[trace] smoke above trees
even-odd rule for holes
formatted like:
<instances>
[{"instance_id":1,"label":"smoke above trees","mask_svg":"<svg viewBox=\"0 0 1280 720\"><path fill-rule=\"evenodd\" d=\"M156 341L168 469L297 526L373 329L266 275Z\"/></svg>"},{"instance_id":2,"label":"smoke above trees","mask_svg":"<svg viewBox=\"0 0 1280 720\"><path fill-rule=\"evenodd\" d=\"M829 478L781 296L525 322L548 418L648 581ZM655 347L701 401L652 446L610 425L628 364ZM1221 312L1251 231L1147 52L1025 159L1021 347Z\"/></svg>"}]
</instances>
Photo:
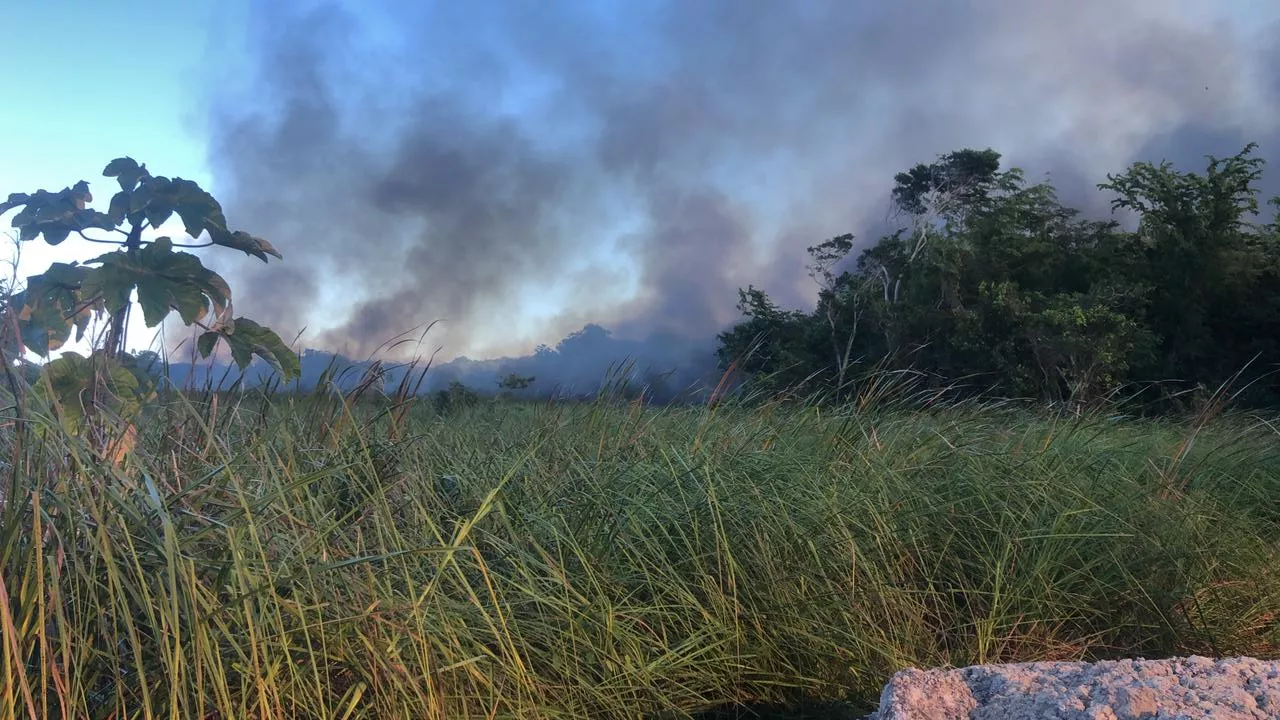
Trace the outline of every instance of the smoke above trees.
<instances>
[{"instance_id":1,"label":"smoke above trees","mask_svg":"<svg viewBox=\"0 0 1280 720\"><path fill-rule=\"evenodd\" d=\"M229 217L272 241L289 261L236 273L237 303L290 337L305 327L302 345L362 356L403 331L442 319L428 344L443 347L441 358L518 356L596 323L628 343L663 343L662 358L698 349L737 317L737 289L755 283L784 305L811 306L818 290L804 270L804 247L847 231L863 249L887 232L893 174L959 147L992 147L1034 179L1049 172L1064 202L1101 216L1110 212L1095 183L1139 158L1200 168L1204 154L1227 155L1256 139L1265 157L1280 151L1280 47L1273 39L1280 8L1241 18L1236 3L1079 0L881 3L862 0L784 3L750 0L537 3L516 1L333 3L251 2L247 47L224 49L228 79L208 90L211 168Z\"/></svg>"}]
</instances>

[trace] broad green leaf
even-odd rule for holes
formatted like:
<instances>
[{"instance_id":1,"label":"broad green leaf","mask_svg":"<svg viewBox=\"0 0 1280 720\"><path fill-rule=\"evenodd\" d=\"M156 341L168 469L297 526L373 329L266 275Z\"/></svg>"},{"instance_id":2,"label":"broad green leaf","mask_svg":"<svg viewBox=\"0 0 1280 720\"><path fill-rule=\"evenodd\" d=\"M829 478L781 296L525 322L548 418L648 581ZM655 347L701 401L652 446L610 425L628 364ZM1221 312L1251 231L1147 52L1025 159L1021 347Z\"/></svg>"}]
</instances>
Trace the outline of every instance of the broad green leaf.
<instances>
[{"instance_id":1,"label":"broad green leaf","mask_svg":"<svg viewBox=\"0 0 1280 720\"><path fill-rule=\"evenodd\" d=\"M160 200L153 198L143 210L144 215L146 219L152 227L158 227L168 220L173 215L173 208Z\"/></svg>"},{"instance_id":2,"label":"broad green leaf","mask_svg":"<svg viewBox=\"0 0 1280 720\"><path fill-rule=\"evenodd\" d=\"M42 378L33 388L35 396L42 401L52 405L56 402L59 422L69 434L77 434L83 429L85 417L85 397L89 382L88 360L75 352L66 352L59 358L45 364L42 369Z\"/></svg>"},{"instance_id":3,"label":"broad green leaf","mask_svg":"<svg viewBox=\"0 0 1280 720\"><path fill-rule=\"evenodd\" d=\"M161 176L146 177L140 186L135 192L131 207L135 211L141 211L146 219L153 227L157 227L165 222L173 213L173 207L166 197L171 182L167 177Z\"/></svg>"},{"instance_id":4,"label":"broad green leaf","mask_svg":"<svg viewBox=\"0 0 1280 720\"><path fill-rule=\"evenodd\" d=\"M30 350L44 356L61 347L75 328L77 341L81 339L93 314L101 309L101 304L93 301L93 297L83 295L82 284L90 269L76 264L53 263L45 273L28 277L26 289L13 295L9 302L17 311L16 316L22 341Z\"/></svg>"},{"instance_id":5,"label":"broad green leaf","mask_svg":"<svg viewBox=\"0 0 1280 720\"><path fill-rule=\"evenodd\" d=\"M178 178L174 178L166 195L167 200L183 220L185 231L194 238L199 237L205 229L225 226L225 220L220 204L206 191L193 181Z\"/></svg>"},{"instance_id":6,"label":"broad green leaf","mask_svg":"<svg viewBox=\"0 0 1280 720\"><path fill-rule=\"evenodd\" d=\"M218 330L204 333L198 340L198 347L203 357L208 357L219 338L224 339L228 345L235 363L241 371L248 367L252 355L258 355L280 372L286 382L300 375L300 362L296 353L289 348L275 332L251 320L242 317L236 319L227 326Z\"/></svg>"},{"instance_id":7,"label":"broad green leaf","mask_svg":"<svg viewBox=\"0 0 1280 720\"><path fill-rule=\"evenodd\" d=\"M41 275L30 277L29 282L39 277L45 282L63 288L72 288L79 287L89 269L76 263L67 263L55 262Z\"/></svg>"},{"instance_id":8,"label":"broad green leaf","mask_svg":"<svg viewBox=\"0 0 1280 720\"><path fill-rule=\"evenodd\" d=\"M26 226L34 220L43 203L34 199L23 203L23 209L12 218L11 223L11 227L16 228L21 228Z\"/></svg>"},{"instance_id":9,"label":"broad green leaf","mask_svg":"<svg viewBox=\"0 0 1280 720\"><path fill-rule=\"evenodd\" d=\"M126 156L112 159L103 170L103 176L108 177L117 177L123 173L133 170L136 171L139 167L138 163L131 157Z\"/></svg>"},{"instance_id":10,"label":"broad green leaf","mask_svg":"<svg viewBox=\"0 0 1280 720\"><path fill-rule=\"evenodd\" d=\"M248 255L256 256L265 262L269 261L266 255L271 255L283 260L282 255L267 241L242 231L231 232L223 229L216 232L211 231L211 239L215 244L243 251Z\"/></svg>"},{"instance_id":11,"label":"broad green leaf","mask_svg":"<svg viewBox=\"0 0 1280 720\"><path fill-rule=\"evenodd\" d=\"M146 324L151 328L162 322L171 309L177 309L185 324L189 325L201 320L208 314L210 304L218 315L224 314L230 302L230 288L222 277L204 267L196 255L173 251L171 239L162 237L141 249L135 256L119 251L100 256L91 261L102 265L90 272L84 283L87 292L102 293L108 311L113 313L127 304L134 289L138 291L138 302L142 307Z\"/></svg>"},{"instance_id":12,"label":"broad green leaf","mask_svg":"<svg viewBox=\"0 0 1280 720\"><path fill-rule=\"evenodd\" d=\"M166 238L162 238L143 248L138 254L143 267L155 273L152 278L139 284L139 300L150 293L158 297L168 296L170 305L178 310L185 324L189 325L206 317L210 303L218 315L222 314L228 306L231 296L230 288L224 279L216 273L204 267L198 257L192 254L172 251L172 242ZM148 318L149 327L159 323L158 319L154 323ZM168 312L166 308L160 318Z\"/></svg>"},{"instance_id":13,"label":"broad green leaf","mask_svg":"<svg viewBox=\"0 0 1280 720\"><path fill-rule=\"evenodd\" d=\"M87 358L77 353L68 352L44 365L41 380L34 385L35 396L46 402L56 402L59 412L59 421L69 433L78 434L86 428L86 404L92 402L127 421L137 415L145 403L155 396L151 382L145 382L118 361L109 359L100 351Z\"/></svg>"},{"instance_id":14,"label":"broad green leaf","mask_svg":"<svg viewBox=\"0 0 1280 720\"><path fill-rule=\"evenodd\" d=\"M152 183L144 183L129 193L129 214L140 212L147 206L151 199L153 194L153 188Z\"/></svg>"},{"instance_id":15,"label":"broad green leaf","mask_svg":"<svg viewBox=\"0 0 1280 720\"><path fill-rule=\"evenodd\" d=\"M57 194L39 190L30 195L12 195L10 200L24 200L20 203L6 204L9 208L23 205L23 209L16 214L11 221L11 226L18 229L20 241L29 241L43 235L47 243L55 246L66 240L70 233L90 228L112 229L118 224L105 214L85 207L85 203L93 196L89 195L87 182L81 181L71 188L66 188Z\"/></svg>"},{"instance_id":16,"label":"broad green leaf","mask_svg":"<svg viewBox=\"0 0 1280 720\"><path fill-rule=\"evenodd\" d=\"M127 254L121 251L117 251L92 259L89 263L101 263L100 267L91 269L84 280L83 289L86 295L93 297L100 297L107 312L114 314L130 303L133 289L137 281L137 275L127 263Z\"/></svg>"},{"instance_id":17,"label":"broad green leaf","mask_svg":"<svg viewBox=\"0 0 1280 720\"><path fill-rule=\"evenodd\" d=\"M83 210L86 205L93 201L93 194L88 189L88 183L85 181L80 181L72 186L72 205L76 206L76 210Z\"/></svg>"},{"instance_id":18,"label":"broad green leaf","mask_svg":"<svg viewBox=\"0 0 1280 720\"><path fill-rule=\"evenodd\" d=\"M36 224L45 224L67 222L72 218L77 208L69 197L58 197L38 208L36 215L32 222Z\"/></svg>"},{"instance_id":19,"label":"broad green leaf","mask_svg":"<svg viewBox=\"0 0 1280 720\"><path fill-rule=\"evenodd\" d=\"M184 230L193 238L197 238L203 233L207 215L198 208L194 208L190 206L181 206L177 208L177 212L184 225Z\"/></svg>"},{"instance_id":20,"label":"broad green leaf","mask_svg":"<svg viewBox=\"0 0 1280 720\"><path fill-rule=\"evenodd\" d=\"M159 177L146 177L142 184L131 196L130 212L142 212L151 226L158 226L168 220L175 212L181 218L186 232L194 238L199 236L207 229L211 231L226 227L221 205L206 191L193 181L180 178Z\"/></svg>"},{"instance_id":21,"label":"broad green leaf","mask_svg":"<svg viewBox=\"0 0 1280 720\"><path fill-rule=\"evenodd\" d=\"M87 209L77 211L72 214L72 224L75 229L85 229L94 228L108 230L115 228L120 223L109 215L96 210Z\"/></svg>"},{"instance_id":22,"label":"broad green leaf","mask_svg":"<svg viewBox=\"0 0 1280 720\"><path fill-rule=\"evenodd\" d=\"M115 194L112 198L109 206L108 215L112 221L116 224L122 223L130 211L131 195L126 191L122 191Z\"/></svg>"},{"instance_id":23,"label":"broad green leaf","mask_svg":"<svg viewBox=\"0 0 1280 720\"><path fill-rule=\"evenodd\" d=\"M72 187L70 193L70 198L73 206L78 210L82 210L93 199L89 189L89 185L87 181L81 180Z\"/></svg>"},{"instance_id":24,"label":"broad green leaf","mask_svg":"<svg viewBox=\"0 0 1280 720\"><path fill-rule=\"evenodd\" d=\"M9 220L9 227L16 228L22 228L26 226L36 219L36 213L40 213L40 202L33 201L31 202L24 202L22 210L18 210L18 214L14 216L12 220Z\"/></svg>"},{"instance_id":25,"label":"broad green leaf","mask_svg":"<svg viewBox=\"0 0 1280 720\"><path fill-rule=\"evenodd\" d=\"M28 297L25 292L14 295L14 305L23 305L17 316L19 335L25 348L43 357L60 348L69 339L72 329L72 324L66 321L63 313L55 306L48 304L28 305Z\"/></svg>"},{"instance_id":26,"label":"broad green leaf","mask_svg":"<svg viewBox=\"0 0 1280 720\"><path fill-rule=\"evenodd\" d=\"M136 188L140 179L146 174L145 165L139 165L133 158L123 157L112 160L103 171L103 176L117 178L122 191L128 193Z\"/></svg>"},{"instance_id":27,"label":"broad green leaf","mask_svg":"<svg viewBox=\"0 0 1280 720\"><path fill-rule=\"evenodd\" d=\"M46 243L52 246L56 246L63 242L71 234L71 229L62 225L52 224L48 224L43 226L42 230Z\"/></svg>"},{"instance_id":28,"label":"broad green leaf","mask_svg":"<svg viewBox=\"0 0 1280 720\"><path fill-rule=\"evenodd\" d=\"M57 196L46 191L40 190L29 198L22 211L15 215L11 222L11 227L26 229L46 221L50 219L51 208L58 200ZM37 235L40 230L35 230Z\"/></svg>"},{"instance_id":29,"label":"broad green leaf","mask_svg":"<svg viewBox=\"0 0 1280 720\"><path fill-rule=\"evenodd\" d=\"M222 337L222 333L215 331L209 331L200 335L197 341L197 348L202 358L208 358L213 351L218 341Z\"/></svg>"},{"instance_id":30,"label":"broad green leaf","mask_svg":"<svg viewBox=\"0 0 1280 720\"><path fill-rule=\"evenodd\" d=\"M11 193L5 202L0 203L0 215L16 207L24 205L28 202L30 196L25 193Z\"/></svg>"}]
</instances>

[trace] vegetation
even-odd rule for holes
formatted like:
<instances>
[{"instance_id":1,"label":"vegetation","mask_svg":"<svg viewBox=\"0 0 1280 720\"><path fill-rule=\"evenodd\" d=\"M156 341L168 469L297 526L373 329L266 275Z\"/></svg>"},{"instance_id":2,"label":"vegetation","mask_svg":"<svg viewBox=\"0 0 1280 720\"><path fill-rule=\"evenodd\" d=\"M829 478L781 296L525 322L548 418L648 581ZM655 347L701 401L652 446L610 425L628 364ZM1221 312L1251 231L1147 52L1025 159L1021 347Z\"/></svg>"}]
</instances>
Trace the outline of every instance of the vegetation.
<instances>
[{"instance_id":1,"label":"vegetation","mask_svg":"<svg viewBox=\"0 0 1280 720\"><path fill-rule=\"evenodd\" d=\"M0 427L0 457L8 458L0 491L0 718L680 718L771 707L856 717L872 707L887 676L905 666L1191 654L1280 658L1280 444L1274 419L1236 408L1273 392L1277 227L1248 224L1258 166L1246 151L1197 176L1141 164L1107 184L1141 218L1136 230L1075 218L1045 185L1028 185L993 152L962 151L898 176L894 197L908 224L840 269L855 240L841 235L809 249L821 297L814 312L783 311L755 287L741 292L746 321L723 335L722 359L748 376L745 394L716 393L707 404L652 408L624 371L592 402L521 402L535 377L509 373L492 401L458 383L425 397L411 366L390 395L380 392L387 369L375 362L345 391L324 371L313 394L182 392L160 385L138 399L137 441L105 463L99 438L72 423L60 389L98 376L51 361L39 376L8 372L9 424ZM85 326L83 302L115 324L135 293L149 323L176 307L188 323L223 317L224 282L159 238L147 244L137 228L168 208L86 215L87 187L15 199L41 208L16 225L29 241L46 217L132 224L123 254L51 269L14 296L5 319L27 347L54 347ZM1179 372L1208 388L1186 415L1142 418L1107 398L1127 382ZM243 364L259 351L288 374L298 360L272 333L240 319L209 327ZM164 362L154 354L128 355L113 329L100 355L129 371ZM203 231L226 240L216 203L202 194ZM1075 409L991 399L1012 393L1071 403ZM976 393L972 377L994 378L995 395ZM1181 396L1156 388L1166 409Z\"/></svg>"},{"instance_id":2,"label":"vegetation","mask_svg":"<svg viewBox=\"0 0 1280 720\"><path fill-rule=\"evenodd\" d=\"M299 372L298 356L272 331L245 317L232 318L231 290L220 275L204 267L199 257L173 248L224 246L267 261L268 255L283 257L266 241L244 232L229 230L220 204L194 181L155 175L129 156L110 161L102 175L116 179L121 189L111 197L107 213L87 208L93 199L86 180L57 192L12 193L0 206L0 215L21 207L10 222L22 243L41 238L55 247L74 235L87 241L121 248L81 263L54 263L43 273L27 277L26 288L6 299L6 321L0 331L0 360L12 375L11 360L21 360L28 351L45 358L63 346L74 331L79 342L94 319L107 319L106 335L96 338L95 350L89 359L71 351L44 365L37 391L49 395L67 431L91 433L96 454L102 455L124 438L126 448L134 438L133 421L154 391L152 380L140 358L126 352L128 317L136 302L148 327L157 327L176 309L184 324L204 329L196 344L203 358L209 356L220 341L228 345L235 363L244 369L256 353L290 378ZM192 240L208 238L204 244L176 243L168 236L152 236L175 214ZM128 427L126 434L112 434L105 427L114 422ZM12 376L9 389L21 398Z\"/></svg>"},{"instance_id":3,"label":"vegetation","mask_svg":"<svg viewBox=\"0 0 1280 720\"><path fill-rule=\"evenodd\" d=\"M1250 145L1232 158L1210 158L1205 173L1183 173L1166 164L1138 163L1098 187L1111 194L1113 208L1137 216L1134 228L1126 230L1117 220L1086 220L1060 202L1051 183L1028 184L1019 170L1001 170L995 151L960 150L897 175L892 198L901 227L860 253L850 269L835 273L855 246L853 235L842 235L810 248L811 275L821 288L816 308L809 312L782 310L758 287L739 291L743 321L720 336L721 367L739 366L757 388L771 392L822 392L837 400L848 394L851 372L871 366L929 373L940 386L965 380L978 389L1082 407L1121 393L1166 409L1189 409L1229 379L1240 392L1237 402L1270 407L1280 402L1275 370L1280 363L1280 222L1262 222L1257 194L1263 166Z\"/></svg>"},{"instance_id":4,"label":"vegetation","mask_svg":"<svg viewBox=\"0 0 1280 720\"><path fill-rule=\"evenodd\" d=\"M430 404L415 405L398 426L384 404L322 397L174 396L163 406L122 468L93 462L79 438L51 432L22 448L16 482L5 488L0 525L0 684L4 717L424 717L684 717L728 704L846 703L850 713L868 707L891 672L906 665L1188 654L1277 656L1280 450L1273 424L1247 416L1203 417L1193 424L1092 415L1067 420L989 403L931 403L932 390L910 395L898 389L839 411L785 404L655 409L623 404L480 404L439 415Z\"/></svg>"}]
</instances>

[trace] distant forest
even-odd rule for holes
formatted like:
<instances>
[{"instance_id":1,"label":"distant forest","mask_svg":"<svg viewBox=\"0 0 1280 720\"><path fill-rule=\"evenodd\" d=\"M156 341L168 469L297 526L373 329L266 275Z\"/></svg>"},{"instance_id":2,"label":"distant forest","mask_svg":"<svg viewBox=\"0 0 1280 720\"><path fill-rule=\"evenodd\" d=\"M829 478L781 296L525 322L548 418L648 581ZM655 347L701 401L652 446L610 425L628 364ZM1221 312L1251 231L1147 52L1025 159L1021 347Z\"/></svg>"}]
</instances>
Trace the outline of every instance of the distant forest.
<instances>
[{"instance_id":1,"label":"distant forest","mask_svg":"<svg viewBox=\"0 0 1280 720\"><path fill-rule=\"evenodd\" d=\"M854 256L855 236L841 235L809 248L809 273L821 289L816 307L806 312L782 309L764 292L752 286L739 292L743 321L719 335L719 366L740 368L757 390L842 397L858 392L857 379L869 368L915 371L937 386L962 385L1002 395L1083 405L1118 395L1167 407L1191 407L1216 393L1235 395L1235 404L1276 405L1280 392L1275 374L1280 358L1280 198L1261 204L1257 187L1264 165L1252 144L1233 157L1208 159L1204 173L1180 172L1169 164L1137 163L1097 187L1110 196L1115 219L1090 220L1060 202L1051 183L1029 183L1018 169L1003 170L997 151L964 149L896 175L892 198L896 230Z\"/></svg>"},{"instance_id":2,"label":"distant forest","mask_svg":"<svg viewBox=\"0 0 1280 720\"><path fill-rule=\"evenodd\" d=\"M807 311L782 308L759 287L738 290L742 320L715 337L698 341L662 334L639 340L620 340L594 324L527 357L453 361L430 368L421 391L498 393L522 397L590 397L605 384L621 397L644 397L658 403L704 400L724 374L734 379L733 386L765 398L785 396L843 401L864 392L866 383L889 372L909 373L915 385L1081 406L1112 398L1129 399L1158 410L1197 408L1212 397L1229 397L1236 406L1280 406L1280 198L1264 203L1257 188L1265 166L1252 144L1230 158L1208 158L1204 172L1181 172L1168 163L1137 163L1097 186L1111 201L1113 218L1092 220L1062 203L1050 182L1029 183L1019 169L1002 169L999 152L963 149L898 174L891 194L893 231L869 246L848 233L808 247L810 276L819 288L816 306ZM303 354L299 388L312 388L322 377L340 388L356 386L373 365L310 349ZM240 375L225 368L178 363L169 368L174 384L222 384ZM391 365L380 369L387 386L403 381L408 368ZM259 364L245 378L250 384L268 378L271 370Z\"/></svg>"}]
</instances>

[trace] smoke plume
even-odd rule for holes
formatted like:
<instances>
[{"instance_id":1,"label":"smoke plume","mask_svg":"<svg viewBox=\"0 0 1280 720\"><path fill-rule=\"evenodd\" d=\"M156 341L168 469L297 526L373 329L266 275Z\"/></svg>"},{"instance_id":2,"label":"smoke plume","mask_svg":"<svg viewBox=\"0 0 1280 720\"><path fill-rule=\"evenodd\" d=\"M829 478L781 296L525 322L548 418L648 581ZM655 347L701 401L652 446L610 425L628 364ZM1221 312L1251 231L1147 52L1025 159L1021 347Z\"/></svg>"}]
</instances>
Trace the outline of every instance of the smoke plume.
<instances>
[{"instance_id":1,"label":"smoke plume","mask_svg":"<svg viewBox=\"0 0 1280 720\"><path fill-rule=\"evenodd\" d=\"M267 238L286 255L283 262L232 272L238 307L289 336L307 326L304 345L365 354L399 333L441 318L443 356L519 354L595 322L626 338L708 337L736 318L737 288L754 282L785 303L810 303L815 289L803 271L804 247L849 230L869 245L883 224L893 174L960 147L993 147L1035 180L1049 172L1065 198L1088 210L1107 210L1095 184L1136 159L1167 159L1198 169L1205 153L1230 154L1257 139L1265 156L1280 157L1280 52L1273 40L1280 8L1233 0L1210 3L1168 0L912 0L708 0L451 1L381 0L316 5L288 0L250 0L248 47L226 54L247 64L210 93L211 160L217 189L234 224Z\"/></svg>"}]
</instances>

